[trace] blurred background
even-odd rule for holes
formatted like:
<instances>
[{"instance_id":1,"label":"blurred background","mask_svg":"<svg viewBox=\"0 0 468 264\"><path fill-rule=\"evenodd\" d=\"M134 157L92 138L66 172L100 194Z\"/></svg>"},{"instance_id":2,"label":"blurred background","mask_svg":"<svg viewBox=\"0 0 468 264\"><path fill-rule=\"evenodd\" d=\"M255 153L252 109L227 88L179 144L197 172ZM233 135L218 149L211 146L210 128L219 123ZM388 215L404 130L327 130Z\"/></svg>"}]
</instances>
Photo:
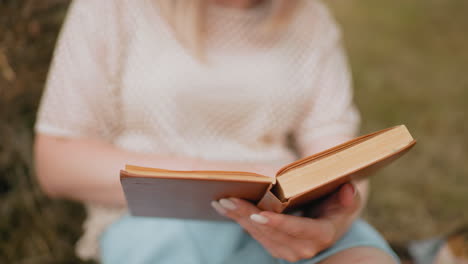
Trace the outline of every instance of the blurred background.
<instances>
[{"instance_id":1,"label":"blurred background","mask_svg":"<svg viewBox=\"0 0 468 264\"><path fill-rule=\"evenodd\" d=\"M400 0L386 1L364 0L329 0L329 4L342 27L355 81L356 101L362 113L362 134L401 123L406 124L419 143L411 153L372 179L372 193L365 216L397 249L405 246L408 241L434 237L468 224L468 99L468 0ZM66 201L50 200L41 193L34 178L31 149L33 137L32 129L38 104L44 84L55 41L69 2L64 0L35 1L31 0L0 0L0 263L83 263L75 257L73 247L82 231L81 227L85 214L81 205Z\"/></svg>"}]
</instances>

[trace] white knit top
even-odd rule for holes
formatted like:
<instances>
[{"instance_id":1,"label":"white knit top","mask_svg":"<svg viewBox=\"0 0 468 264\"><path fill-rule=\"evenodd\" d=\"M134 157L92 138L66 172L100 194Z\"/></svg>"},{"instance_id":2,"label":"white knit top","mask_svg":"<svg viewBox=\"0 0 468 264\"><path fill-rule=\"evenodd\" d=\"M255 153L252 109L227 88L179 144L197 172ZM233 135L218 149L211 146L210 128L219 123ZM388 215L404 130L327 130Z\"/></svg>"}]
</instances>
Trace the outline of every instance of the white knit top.
<instances>
[{"instance_id":1,"label":"white knit top","mask_svg":"<svg viewBox=\"0 0 468 264\"><path fill-rule=\"evenodd\" d=\"M297 158L293 150L288 147L287 138L291 134L301 150L325 136L334 135L351 136L355 134L359 118L353 106L350 76L344 54L340 44L340 34L335 22L321 3L313 0L305 0L289 27L276 38L265 38L259 31L259 25L267 13L268 4L244 10L211 6L206 15L207 30L206 63L199 63L174 37L172 32L160 15L153 0L75 0L70 9L58 42L36 125L36 131L45 134L68 137L89 137L102 139L126 150L184 156L215 160L267 163L287 163ZM79 244L78 253L82 258L98 255L97 238L104 228L121 214L122 210L101 207L97 205L88 205L88 218L85 224L85 234Z\"/></svg>"}]
</instances>

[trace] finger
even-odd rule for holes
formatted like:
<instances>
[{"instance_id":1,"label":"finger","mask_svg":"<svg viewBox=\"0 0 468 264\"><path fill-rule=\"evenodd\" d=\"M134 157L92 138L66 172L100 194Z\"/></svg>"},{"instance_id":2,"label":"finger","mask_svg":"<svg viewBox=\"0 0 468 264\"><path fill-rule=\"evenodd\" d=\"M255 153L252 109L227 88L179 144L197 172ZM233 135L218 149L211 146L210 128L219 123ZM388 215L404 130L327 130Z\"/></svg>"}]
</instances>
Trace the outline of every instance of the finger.
<instances>
[{"instance_id":1,"label":"finger","mask_svg":"<svg viewBox=\"0 0 468 264\"><path fill-rule=\"evenodd\" d=\"M225 215L229 217L237 222L245 229L250 233L258 238L262 236L266 237L271 240L279 244L289 243L292 238L288 236L285 232L276 230L266 225L258 224L265 220L258 214L262 211L257 208L257 207L246 201L241 199L235 198L231 198L227 199L221 199L219 202L222 207L227 211Z\"/></svg>"},{"instance_id":2,"label":"finger","mask_svg":"<svg viewBox=\"0 0 468 264\"><path fill-rule=\"evenodd\" d=\"M278 244L288 243L291 238L283 233L273 229L268 226L259 224L258 219L252 219L252 215L257 216L261 211L257 207L250 203L244 200L236 198L231 198L227 199L221 199L219 203L226 211L225 215L239 223L243 228L256 238L261 239L266 238ZM260 219L260 223L261 221L264 219Z\"/></svg>"},{"instance_id":3,"label":"finger","mask_svg":"<svg viewBox=\"0 0 468 264\"><path fill-rule=\"evenodd\" d=\"M328 248L334 244L344 233L348 229L349 225L346 221L342 221L346 224L341 224L339 220L319 219L314 219L302 217L278 214L270 212L262 212L259 214L269 220L263 225L268 225L287 234L295 239L288 241L290 249L303 259L313 257L319 252Z\"/></svg>"},{"instance_id":4,"label":"finger","mask_svg":"<svg viewBox=\"0 0 468 264\"><path fill-rule=\"evenodd\" d=\"M310 241L304 241L293 237L287 234L280 232L269 227L260 225L259 227L257 224L257 227L253 229L249 227L245 230L263 246L265 250L269 252L273 257L293 262L297 261L305 257L302 256L314 256L310 254L313 247L305 248L305 243L310 244ZM255 230L253 234L251 230Z\"/></svg>"},{"instance_id":5,"label":"finger","mask_svg":"<svg viewBox=\"0 0 468 264\"><path fill-rule=\"evenodd\" d=\"M355 207L358 201L359 192L355 185L352 183L348 183L343 185L340 189L338 193L339 200L341 205L346 208L351 208Z\"/></svg>"},{"instance_id":6,"label":"finger","mask_svg":"<svg viewBox=\"0 0 468 264\"><path fill-rule=\"evenodd\" d=\"M236 220L243 218L244 218L248 219L252 213L253 214L260 212L260 211L256 206L251 203L241 199L235 198L226 198L224 199L220 199L219 202L222 207L226 209L227 213L225 214L230 218Z\"/></svg>"},{"instance_id":7,"label":"finger","mask_svg":"<svg viewBox=\"0 0 468 264\"><path fill-rule=\"evenodd\" d=\"M234 198L224 198L217 201L212 201L211 205L218 213L231 219L246 227L250 224L249 217L252 214L258 213L260 210L249 202L240 199Z\"/></svg>"},{"instance_id":8,"label":"finger","mask_svg":"<svg viewBox=\"0 0 468 264\"><path fill-rule=\"evenodd\" d=\"M340 237L347 231L349 227L357 216L361 206L361 198L359 193L357 189L353 184L349 183L342 186L339 191L335 195L335 201L330 201L329 208L324 210L321 216L316 220L324 225L332 226L332 228L334 231L334 241Z\"/></svg>"},{"instance_id":9,"label":"finger","mask_svg":"<svg viewBox=\"0 0 468 264\"><path fill-rule=\"evenodd\" d=\"M250 220L249 216L252 214L258 213L260 210L249 202L240 199L234 198L225 198L218 201L213 201L212 205L220 214L225 216L235 221L240 225L253 237L257 240L266 242L264 237L266 232L262 231L260 226L256 225Z\"/></svg>"},{"instance_id":10,"label":"finger","mask_svg":"<svg viewBox=\"0 0 468 264\"><path fill-rule=\"evenodd\" d=\"M295 260L299 254L295 252L294 248L302 248L300 243L288 235L277 231L267 226L261 225L251 219L250 216L260 212L258 208L243 200L235 198L230 198L228 199L222 199L219 201L213 201L212 206L221 214L235 221L240 225L256 240L273 256L280 259Z\"/></svg>"},{"instance_id":11,"label":"finger","mask_svg":"<svg viewBox=\"0 0 468 264\"><path fill-rule=\"evenodd\" d=\"M257 207L246 201L236 198L231 198L227 199L220 199L219 204L226 212L223 214L237 222L272 255L278 258L293 261L307 257L311 257L316 251L317 246L309 241L303 240L289 234L288 230L279 230L269 225L261 224L265 221L260 214L261 212ZM301 226L306 223L301 222L296 226ZM302 217L289 216L291 217L300 219ZM287 215L274 214L281 217ZM303 232L300 229L298 233ZM293 226L297 224L292 223ZM306 218L302 219L311 220Z\"/></svg>"},{"instance_id":12,"label":"finger","mask_svg":"<svg viewBox=\"0 0 468 264\"><path fill-rule=\"evenodd\" d=\"M324 211L320 218L322 219L337 220L342 220L340 219L348 220L359 211L361 204L361 198L357 188L351 182L342 186L336 194L336 200L330 202L330 209Z\"/></svg>"},{"instance_id":13,"label":"finger","mask_svg":"<svg viewBox=\"0 0 468 264\"><path fill-rule=\"evenodd\" d=\"M313 239L322 237L327 238L333 236L333 231L331 226L325 222L310 218L281 214L279 214L272 212L265 211L258 214L258 216L265 218L261 221L264 225L272 228L278 231L289 235L295 238L304 239ZM259 217L253 216L251 218L257 218Z\"/></svg>"},{"instance_id":14,"label":"finger","mask_svg":"<svg viewBox=\"0 0 468 264\"><path fill-rule=\"evenodd\" d=\"M246 201L235 198L231 198L227 200L220 200L220 204L226 211L226 215L237 222L273 256L280 259L284 259L293 262L305 258L309 258L315 255L320 250L316 250L325 248L325 243L320 243L320 239L312 240L308 237L308 241L291 235L287 227L286 230L279 230L271 226L263 224L265 220L261 214L262 213L257 207ZM297 224L292 222L292 226L300 227L307 223L301 222ZM302 219L300 218L302 217L290 216L295 219ZM298 234L303 233L303 229L297 231ZM286 215L274 214L283 217L289 217ZM323 231L326 228L320 227ZM309 219L305 218L301 218L306 220L311 220ZM318 243L313 242L318 241Z\"/></svg>"},{"instance_id":15,"label":"finger","mask_svg":"<svg viewBox=\"0 0 468 264\"><path fill-rule=\"evenodd\" d=\"M261 211L257 207L250 203L246 201L240 199L234 198L224 198L217 201L212 201L211 204L214 209L220 214L229 218L233 220L237 220L241 218L248 218L251 214Z\"/></svg>"},{"instance_id":16,"label":"finger","mask_svg":"<svg viewBox=\"0 0 468 264\"><path fill-rule=\"evenodd\" d=\"M259 237L252 235L273 257L280 259L286 260L290 262L295 262L299 260L312 257L316 255L318 251L316 246L312 241L308 240L304 240L291 236L290 235L276 230L270 227L264 225L258 230L262 231L262 235Z\"/></svg>"},{"instance_id":17,"label":"finger","mask_svg":"<svg viewBox=\"0 0 468 264\"><path fill-rule=\"evenodd\" d=\"M343 185L335 192L315 207L311 212L316 218L326 218L331 217L342 214L346 212L350 214L354 212L359 208L360 202L360 197L358 191L354 185L349 183Z\"/></svg>"}]
</instances>

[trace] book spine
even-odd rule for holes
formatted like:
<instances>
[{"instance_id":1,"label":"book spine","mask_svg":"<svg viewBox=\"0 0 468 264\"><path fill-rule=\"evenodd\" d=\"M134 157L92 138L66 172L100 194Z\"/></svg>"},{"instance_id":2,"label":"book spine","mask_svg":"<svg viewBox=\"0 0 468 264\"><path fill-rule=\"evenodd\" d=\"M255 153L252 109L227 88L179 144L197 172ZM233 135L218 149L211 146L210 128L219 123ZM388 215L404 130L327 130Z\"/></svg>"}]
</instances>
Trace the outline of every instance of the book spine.
<instances>
[{"instance_id":1,"label":"book spine","mask_svg":"<svg viewBox=\"0 0 468 264\"><path fill-rule=\"evenodd\" d=\"M269 189L262 198L256 206L262 210L275 212L279 213L283 212L287 206L288 206L289 202L283 202L279 199L272 193L270 189Z\"/></svg>"}]
</instances>

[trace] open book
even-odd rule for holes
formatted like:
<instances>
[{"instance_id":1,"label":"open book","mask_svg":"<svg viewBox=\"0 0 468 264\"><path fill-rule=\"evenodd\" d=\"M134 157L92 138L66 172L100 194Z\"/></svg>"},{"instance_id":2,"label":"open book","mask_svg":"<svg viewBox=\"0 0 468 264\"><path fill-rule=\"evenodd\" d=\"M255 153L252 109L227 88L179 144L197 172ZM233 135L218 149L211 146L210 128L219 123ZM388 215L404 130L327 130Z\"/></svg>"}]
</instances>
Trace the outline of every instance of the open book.
<instances>
[{"instance_id":1,"label":"open book","mask_svg":"<svg viewBox=\"0 0 468 264\"><path fill-rule=\"evenodd\" d=\"M384 166L404 154L416 143L404 125L400 125L356 138L352 140L319 153L296 161L287 165L278 171L275 178L265 176L250 172L222 171L176 171L127 165L120 173L121 182L131 214L137 216L144 216L217 220L224 220L210 206L211 201L229 197L235 197L251 201L256 204L259 208L280 213L293 209L333 192L341 185L357 177L364 177L379 168Z\"/></svg>"}]
</instances>

